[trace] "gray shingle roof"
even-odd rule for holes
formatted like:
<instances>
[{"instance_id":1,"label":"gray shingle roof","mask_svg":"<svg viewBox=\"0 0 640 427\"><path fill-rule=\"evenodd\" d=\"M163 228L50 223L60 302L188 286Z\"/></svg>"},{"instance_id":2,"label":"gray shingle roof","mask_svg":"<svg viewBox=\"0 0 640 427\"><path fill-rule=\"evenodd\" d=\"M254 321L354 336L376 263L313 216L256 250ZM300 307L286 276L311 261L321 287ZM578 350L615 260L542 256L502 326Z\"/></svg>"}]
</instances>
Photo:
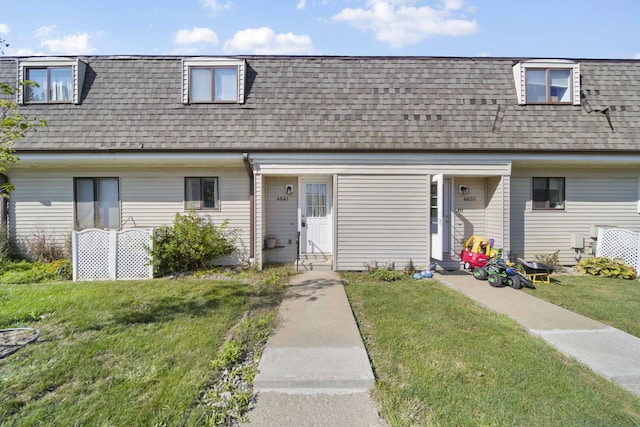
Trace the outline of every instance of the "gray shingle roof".
<instances>
[{"instance_id":1,"label":"gray shingle roof","mask_svg":"<svg viewBox=\"0 0 640 427\"><path fill-rule=\"evenodd\" d=\"M145 150L297 151L302 150L421 150L438 151L461 150L485 151L560 150L639 150L638 135L640 128L640 60L581 60L582 91L588 102L580 106L564 105L518 105L512 70L514 58L324 57L247 57L246 103L242 104L212 104L182 105L181 100L181 57L82 57L88 64L80 105L31 105L20 108L24 113L48 120L50 126L32 134L15 146L20 150L66 150L137 149L142 143ZM0 63L0 81L16 81L16 58L1 58ZM609 106L613 131L603 113L590 110L589 106Z\"/></svg>"}]
</instances>

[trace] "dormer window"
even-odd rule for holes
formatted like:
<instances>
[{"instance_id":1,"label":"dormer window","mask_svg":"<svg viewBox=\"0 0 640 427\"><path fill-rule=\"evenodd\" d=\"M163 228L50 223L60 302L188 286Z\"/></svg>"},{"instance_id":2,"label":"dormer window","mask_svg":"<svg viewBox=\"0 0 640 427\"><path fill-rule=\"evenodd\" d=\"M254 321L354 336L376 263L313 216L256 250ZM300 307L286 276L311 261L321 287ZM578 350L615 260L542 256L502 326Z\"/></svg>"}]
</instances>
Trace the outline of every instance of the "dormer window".
<instances>
[{"instance_id":1,"label":"dormer window","mask_svg":"<svg viewBox=\"0 0 640 427\"><path fill-rule=\"evenodd\" d=\"M26 79L39 85L29 85L25 87L25 103L46 102L71 102L72 98L73 88L72 71L70 67L40 67L26 68Z\"/></svg>"},{"instance_id":2,"label":"dormer window","mask_svg":"<svg viewBox=\"0 0 640 427\"><path fill-rule=\"evenodd\" d=\"M580 105L580 64L574 61L564 60L529 60L516 63L513 67L514 80L519 105L536 104L559 104Z\"/></svg>"},{"instance_id":3,"label":"dormer window","mask_svg":"<svg viewBox=\"0 0 640 427\"><path fill-rule=\"evenodd\" d=\"M23 90L19 92L17 101L21 104L42 103L68 103L79 104L80 100L86 67L86 63L78 59L50 57L19 59L18 66L18 78L19 82L31 81L39 85L24 85Z\"/></svg>"},{"instance_id":4,"label":"dormer window","mask_svg":"<svg viewBox=\"0 0 640 427\"><path fill-rule=\"evenodd\" d=\"M571 77L572 71L569 69L552 69L546 68L542 69L534 68L526 68L525 77L526 86L525 90L527 103L572 103L572 81Z\"/></svg>"},{"instance_id":5,"label":"dormer window","mask_svg":"<svg viewBox=\"0 0 640 427\"><path fill-rule=\"evenodd\" d=\"M195 58L183 60L183 104L198 103L244 103L245 60L222 58Z\"/></svg>"}]
</instances>

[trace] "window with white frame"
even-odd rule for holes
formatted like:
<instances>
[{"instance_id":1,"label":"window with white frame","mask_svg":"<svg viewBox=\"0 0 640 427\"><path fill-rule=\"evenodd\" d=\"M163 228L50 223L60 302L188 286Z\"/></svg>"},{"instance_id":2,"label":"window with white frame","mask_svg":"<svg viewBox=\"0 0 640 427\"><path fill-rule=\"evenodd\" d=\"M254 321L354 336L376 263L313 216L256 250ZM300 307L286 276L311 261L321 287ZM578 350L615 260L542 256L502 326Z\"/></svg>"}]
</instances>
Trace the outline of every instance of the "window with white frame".
<instances>
[{"instance_id":1,"label":"window with white frame","mask_svg":"<svg viewBox=\"0 0 640 427\"><path fill-rule=\"evenodd\" d=\"M244 60L221 58L194 58L183 60L183 104L212 103L244 103L245 64Z\"/></svg>"},{"instance_id":2,"label":"window with white frame","mask_svg":"<svg viewBox=\"0 0 640 427\"><path fill-rule=\"evenodd\" d=\"M534 210L543 209L565 209L565 178L561 177L532 177L532 207Z\"/></svg>"},{"instance_id":3,"label":"window with white frame","mask_svg":"<svg viewBox=\"0 0 640 427\"><path fill-rule=\"evenodd\" d=\"M219 202L218 177L185 177L185 209L204 210L215 210L219 209Z\"/></svg>"},{"instance_id":4,"label":"window with white frame","mask_svg":"<svg viewBox=\"0 0 640 427\"><path fill-rule=\"evenodd\" d=\"M22 90L18 92L18 103L22 104L31 103L68 103L79 104L86 68L86 63L78 59L51 57L40 57L38 58L27 58L18 60L18 81L23 82L32 82L36 84L24 84Z\"/></svg>"},{"instance_id":5,"label":"window with white frame","mask_svg":"<svg viewBox=\"0 0 640 427\"><path fill-rule=\"evenodd\" d=\"M115 177L96 178L94 177L79 177L74 179L75 224L75 229L80 230L88 228L113 229L120 229L119 179Z\"/></svg>"},{"instance_id":6,"label":"window with white frame","mask_svg":"<svg viewBox=\"0 0 640 427\"><path fill-rule=\"evenodd\" d=\"M516 63L513 67L514 81L519 105L536 104L555 104L580 105L580 63L569 60L529 60Z\"/></svg>"}]
</instances>

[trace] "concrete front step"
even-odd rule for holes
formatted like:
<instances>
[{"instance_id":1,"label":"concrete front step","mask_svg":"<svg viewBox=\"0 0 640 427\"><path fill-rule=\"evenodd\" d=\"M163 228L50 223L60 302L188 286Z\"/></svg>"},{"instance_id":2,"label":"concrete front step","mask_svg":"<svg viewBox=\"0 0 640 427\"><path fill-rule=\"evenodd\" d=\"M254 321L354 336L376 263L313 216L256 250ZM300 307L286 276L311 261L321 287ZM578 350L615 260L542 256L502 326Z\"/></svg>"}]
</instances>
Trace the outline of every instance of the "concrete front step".
<instances>
[{"instance_id":1,"label":"concrete front step","mask_svg":"<svg viewBox=\"0 0 640 427\"><path fill-rule=\"evenodd\" d=\"M300 393L326 393L341 394L363 392L373 386L375 381L370 366L369 360L365 349L356 347L348 348L317 347L305 348L287 347L283 348L267 348L262 356L261 366L270 368L263 368L254 381L254 390L261 392Z\"/></svg>"}]
</instances>

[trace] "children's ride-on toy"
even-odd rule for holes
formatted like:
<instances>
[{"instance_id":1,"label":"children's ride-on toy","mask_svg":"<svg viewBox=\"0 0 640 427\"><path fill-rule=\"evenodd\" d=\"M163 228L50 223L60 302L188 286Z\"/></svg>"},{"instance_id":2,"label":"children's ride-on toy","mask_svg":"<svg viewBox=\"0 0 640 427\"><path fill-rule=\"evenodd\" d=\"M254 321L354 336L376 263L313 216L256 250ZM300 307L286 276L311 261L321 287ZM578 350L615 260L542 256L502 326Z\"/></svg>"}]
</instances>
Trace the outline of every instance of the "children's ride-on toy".
<instances>
[{"instance_id":1,"label":"children's ride-on toy","mask_svg":"<svg viewBox=\"0 0 640 427\"><path fill-rule=\"evenodd\" d=\"M484 267L478 267L474 268L473 273L474 277L479 280L488 280L489 284L493 287L509 286L515 289L519 289L525 287L535 289L533 282L516 268L507 266L505 262L502 258L496 256L489 259Z\"/></svg>"},{"instance_id":2,"label":"children's ride-on toy","mask_svg":"<svg viewBox=\"0 0 640 427\"><path fill-rule=\"evenodd\" d=\"M482 236L472 235L466 242L463 249L460 254L460 258L463 263L464 269L471 269L485 266L491 254L491 241Z\"/></svg>"}]
</instances>

